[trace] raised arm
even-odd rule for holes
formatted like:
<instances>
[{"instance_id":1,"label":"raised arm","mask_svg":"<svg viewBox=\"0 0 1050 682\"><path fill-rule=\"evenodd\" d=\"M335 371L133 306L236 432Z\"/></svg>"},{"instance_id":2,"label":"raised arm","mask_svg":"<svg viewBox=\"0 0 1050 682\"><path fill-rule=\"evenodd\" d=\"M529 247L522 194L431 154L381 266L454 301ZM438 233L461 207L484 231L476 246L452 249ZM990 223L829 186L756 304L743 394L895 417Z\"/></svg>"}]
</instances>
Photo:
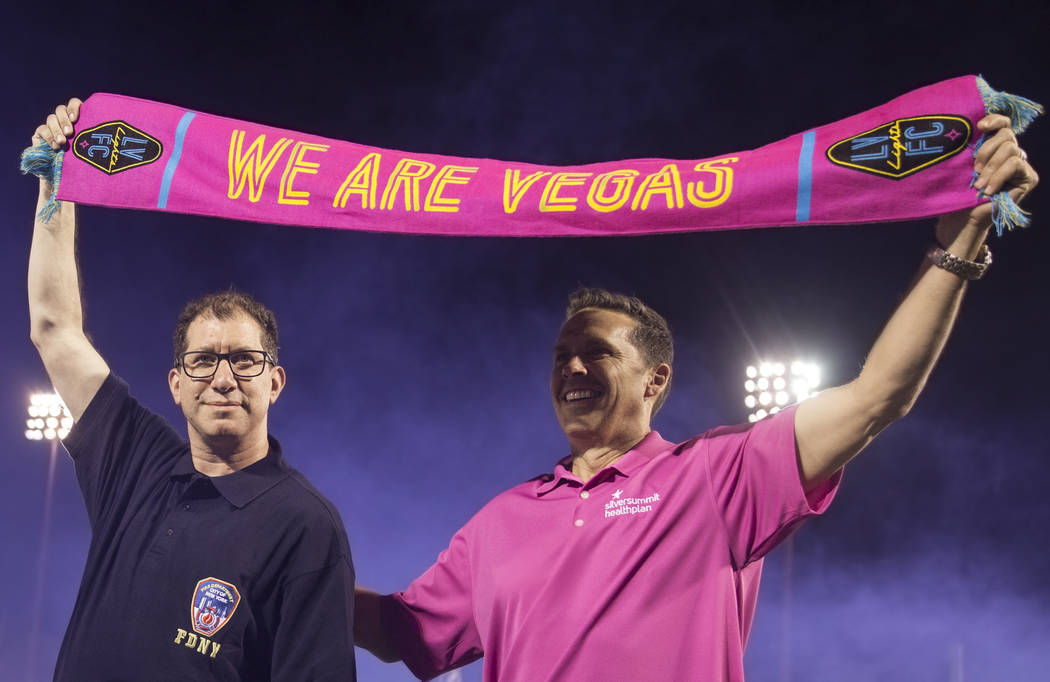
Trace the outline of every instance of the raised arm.
<instances>
[{"instance_id":1,"label":"raised arm","mask_svg":"<svg viewBox=\"0 0 1050 682\"><path fill-rule=\"evenodd\" d=\"M28 289L31 338L39 353L53 385L70 410L74 419L79 419L109 373L109 367L91 344L84 332L78 270L75 251L75 206L69 202L63 202L58 212L47 222L35 218L28 272ZM33 145L44 139L56 150L62 148L73 131L73 124L78 118L81 101L73 97L67 105L60 105L33 134ZM37 206L37 214L50 196L51 186L42 178Z\"/></svg>"},{"instance_id":2,"label":"raised arm","mask_svg":"<svg viewBox=\"0 0 1050 682\"><path fill-rule=\"evenodd\" d=\"M946 342L955 321L967 282L964 278L933 265L925 258L913 283L879 335L859 376L848 384L824 391L800 405L794 420L802 481L808 492L851 460L885 427L908 412L921 391ZM990 114L978 123L979 129L991 135L979 151L974 164L979 177L975 187L990 195L1005 187L1016 201L1033 189L1039 180L1004 116ZM990 204L982 204L974 209L941 216L936 229L937 241L947 252L962 259L974 261L991 227Z\"/></svg>"}]
</instances>

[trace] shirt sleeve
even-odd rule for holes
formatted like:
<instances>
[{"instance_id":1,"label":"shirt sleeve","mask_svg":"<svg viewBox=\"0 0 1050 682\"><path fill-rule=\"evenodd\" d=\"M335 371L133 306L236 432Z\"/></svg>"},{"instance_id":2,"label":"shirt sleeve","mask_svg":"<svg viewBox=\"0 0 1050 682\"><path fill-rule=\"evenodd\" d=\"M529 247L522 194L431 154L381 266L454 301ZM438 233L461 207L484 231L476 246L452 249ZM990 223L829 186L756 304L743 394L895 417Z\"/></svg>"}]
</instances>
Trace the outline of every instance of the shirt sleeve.
<instances>
[{"instance_id":1,"label":"shirt sleeve","mask_svg":"<svg viewBox=\"0 0 1050 682\"><path fill-rule=\"evenodd\" d=\"M719 428L710 432L700 441L714 502L724 522L730 549L736 567L741 568L761 558L785 538L806 519L824 512L836 494L841 478L841 471L807 495L802 485L794 433L794 406L752 425Z\"/></svg>"},{"instance_id":2,"label":"shirt sleeve","mask_svg":"<svg viewBox=\"0 0 1050 682\"><path fill-rule=\"evenodd\" d=\"M410 585L408 589L384 599L382 610L383 626L408 668L420 679L428 679L481 658L484 649L475 623L471 582L469 524L453 537L449 547L440 554L436 563Z\"/></svg>"},{"instance_id":3,"label":"shirt sleeve","mask_svg":"<svg viewBox=\"0 0 1050 682\"><path fill-rule=\"evenodd\" d=\"M281 536L280 549L271 559L275 566L280 602L273 634L270 679L274 682L348 682L356 679L353 636L354 585L355 578L349 542L339 512L296 471L283 482L287 495L285 504L276 503L283 509L280 521L271 526L270 531Z\"/></svg>"},{"instance_id":4,"label":"shirt sleeve","mask_svg":"<svg viewBox=\"0 0 1050 682\"><path fill-rule=\"evenodd\" d=\"M354 575L349 557L343 556L332 565L294 578L287 583L283 592L280 620L274 641L271 678L275 682L351 682L356 680L353 635Z\"/></svg>"},{"instance_id":5,"label":"shirt sleeve","mask_svg":"<svg viewBox=\"0 0 1050 682\"><path fill-rule=\"evenodd\" d=\"M93 532L97 534L104 527L114 527L126 510L135 508L135 499L149 494L170 472L175 460L186 452L185 440L164 420L146 409L130 396L128 385L112 372L105 380L82 415L62 442L74 461L77 478L83 494Z\"/></svg>"}]
</instances>

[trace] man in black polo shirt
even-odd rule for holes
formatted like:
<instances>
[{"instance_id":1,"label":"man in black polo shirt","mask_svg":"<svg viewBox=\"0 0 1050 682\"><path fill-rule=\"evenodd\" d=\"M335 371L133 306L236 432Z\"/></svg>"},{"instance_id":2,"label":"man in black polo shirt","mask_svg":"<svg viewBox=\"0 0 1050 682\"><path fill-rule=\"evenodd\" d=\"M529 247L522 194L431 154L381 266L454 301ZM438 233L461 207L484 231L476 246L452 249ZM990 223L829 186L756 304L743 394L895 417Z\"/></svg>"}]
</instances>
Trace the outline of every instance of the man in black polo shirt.
<instances>
[{"instance_id":1,"label":"man in black polo shirt","mask_svg":"<svg viewBox=\"0 0 1050 682\"><path fill-rule=\"evenodd\" d=\"M267 434L267 411L285 386L285 371L277 365L277 327L271 312L246 295L228 291L191 302L181 314L175 333L176 365L168 375L172 395L188 420L188 444L165 421L136 402L84 334L74 245L75 207L66 201L50 221L35 220L29 268L30 333L53 383L77 422L63 443L73 458L93 533L84 576L57 663L55 679L82 682L118 680L239 680L338 681L355 679L352 627L354 574L345 533L337 510L283 459L279 443ZM32 138L60 149L72 135L81 102L75 98L52 113ZM41 180L38 212L51 188Z\"/></svg>"}]
</instances>

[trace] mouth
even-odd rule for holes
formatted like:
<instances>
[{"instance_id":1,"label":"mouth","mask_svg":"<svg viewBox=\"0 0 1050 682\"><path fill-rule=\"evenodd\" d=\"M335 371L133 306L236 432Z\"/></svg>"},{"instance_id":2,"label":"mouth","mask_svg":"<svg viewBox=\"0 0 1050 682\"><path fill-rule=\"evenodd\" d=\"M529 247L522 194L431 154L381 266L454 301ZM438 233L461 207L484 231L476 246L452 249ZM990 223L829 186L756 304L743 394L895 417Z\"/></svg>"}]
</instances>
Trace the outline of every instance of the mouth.
<instances>
[{"instance_id":1,"label":"mouth","mask_svg":"<svg viewBox=\"0 0 1050 682\"><path fill-rule=\"evenodd\" d=\"M594 389L573 389L563 393L561 397L561 401L568 404L574 404L595 399L602 395L601 391Z\"/></svg>"}]
</instances>

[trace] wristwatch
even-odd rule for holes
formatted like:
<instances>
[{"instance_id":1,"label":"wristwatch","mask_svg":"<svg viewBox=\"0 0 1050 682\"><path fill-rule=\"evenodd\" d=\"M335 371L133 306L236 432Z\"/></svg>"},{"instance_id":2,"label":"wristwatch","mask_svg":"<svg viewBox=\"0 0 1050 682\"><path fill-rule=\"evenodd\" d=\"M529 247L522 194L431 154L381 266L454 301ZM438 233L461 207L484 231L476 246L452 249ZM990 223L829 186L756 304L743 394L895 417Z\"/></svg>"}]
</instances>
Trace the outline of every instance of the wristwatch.
<instances>
[{"instance_id":1,"label":"wristwatch","mask_svg":"<svg viewBox=\"0 0 1050 682\"><path fill-rule=\"evenodd\" d=\"M992 261L991 252L987 245L982 245L977 255L977 261L969 261L950 254L938 245L934 244L929 249L926 255L934 265L967 280L976 280L982 278Z\"/></svg>"}]
</instances>

